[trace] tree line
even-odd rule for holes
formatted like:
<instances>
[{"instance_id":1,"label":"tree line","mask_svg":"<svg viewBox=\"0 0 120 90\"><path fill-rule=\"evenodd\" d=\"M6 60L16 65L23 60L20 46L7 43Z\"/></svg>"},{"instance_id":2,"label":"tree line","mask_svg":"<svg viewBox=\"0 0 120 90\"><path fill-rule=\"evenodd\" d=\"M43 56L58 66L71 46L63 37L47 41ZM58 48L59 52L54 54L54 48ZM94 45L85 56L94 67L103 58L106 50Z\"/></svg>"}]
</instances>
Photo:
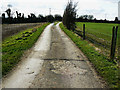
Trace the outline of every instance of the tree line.
<instances>
[{"instance_id":1,"label":"tree line","mask_svg":"<svg viewBox=\"0 0 120 90\"><path fill-rule=\"evenodd\" d=\"M83 15L78 18L76 18L76 21L80 22L78 21L85 22L89 22L102 23L120 23L120 20L119 22L118 17L115 17L115 20L111 21L110 21L106 19L102 20L103 19L99 20L96 19L96 17L95 19L93 15Z\"/></svg>"},{"instance_id":2,"label":"tree line","mask_svg":"<svg viewBox=\"0 0 120 90\"><path fill-rule=\"evenodd\" d=\"M25 17L24 14L25 13L21 13L17 11L14 13L16 13L16 17L14 17L12 16L12 12L10 8L9 8L4 12L6 13L2 13L2 17L0 18L2 18L2 22L3 24L8 23L10 24L15 23L30 23L45 22L51 22L51 23L55 21L62 21L62 16L58 14L54 15L55 16L51 15L44 16L41 14L37 15L39 16L34 15L36 14L30 13L31 14L27 16L29 17ZM8 14L7 15L7 16L4 15Z\"/></svg>"},{"instance_id":3,"label":"tree line","mask_svg":"<svg viewBox=\"0 0 120 90\"><path fill-rule=\"evenodd\" d=\"M15 12L16 16L17 17L13 17L13 14L11 9L9 8L4 12L6 13L2 13L2 17L0 17L1 20L2 18L2 22L3 24L7 23L5 24L10 23L8 24L17 23L30 23L45 22L51 22L51 23L55 21L63 21L63 24L69 29L70 29L74 30L76 26L75 27L75 22L88 22L103 23L120 23L119 19L118 21L118 16L117 18L116 16L114 21L110 21L105 19L106 20L97 20L96 17L95 19L93 15L82 15L78 17L77 12L77 8L76 10L77 4L78 3L73 4L72 0L70 0L67 4L66 8L65 8L63 16L62 16L58 14L54 15L55 16L51 15L43 16L44 15L40 14L37 16L33 13L29 13L31 14L26 17L25 18L24 13L21 13L17 11Z\"/></svg>"}]
</instances>

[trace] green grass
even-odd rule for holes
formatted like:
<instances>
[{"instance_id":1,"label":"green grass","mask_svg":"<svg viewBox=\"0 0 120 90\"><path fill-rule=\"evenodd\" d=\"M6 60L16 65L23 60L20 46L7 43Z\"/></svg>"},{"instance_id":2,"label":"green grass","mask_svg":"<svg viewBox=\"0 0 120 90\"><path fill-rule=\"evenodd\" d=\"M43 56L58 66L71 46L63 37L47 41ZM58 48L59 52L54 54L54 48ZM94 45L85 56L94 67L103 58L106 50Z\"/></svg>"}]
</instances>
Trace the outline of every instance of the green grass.
<instances>
[{"instance_id":1,"label":"green grass","mask_svg":"<svg viewBox=\"0 0 120 90\"><path fill-rule=\"evenodd\" d=\"M54 25L57 25L58 23L58 21L54 22Z\"/></svg>"},{"instance_id":2,"label":"green grass","mask_svg":"<svg viewBox=\"0 0 120 90\"><path fill-rule=\"evenodd\" d=\"M87 25L86 26L86 32L96 36L97 38L101 38L107 41L111 41L112 35L112 30L113 26L118 26L118 24L114 24L104 23L96 23L82 22L77 22L76 24L79 29L82 30L83 24Z\"/></svg>"},{"instance_id":3,"label":"green grass","mask_svg":"<svg viewBox=\"0 0 120 90\"><path fill-rule=\"evenodd\" d=\"M71 39L82 51L87 57L89 60L94 66L99 75L101 75L101 78L102 76L107 83L108 83L109 87L113 88L117 88L118 86L118 70L117 65L116 65L108 60L107 59L105 56L96 51L94 47L90 45L91 44L87 42L89 41L84 41L80 38L82 37L77 36L76 34L69 30L65 28L63 24L61 22L60 26L61 28Z\"/></svg>"},{"instance_id":4,"label":"green grass","mask_svg":"<svg viewBox=\"0 0 120 90\"><path fill-rule=\"evenodd\" d=\"M110 54L111 45L112 35L112 30L113 26L118 26L118 24L104 23L98 23L84 22L76 22L76 26L77 26L76 30L81 31L81 35L82 33L83 28L82 30L83 24L87 25L86 26L86 35L88 38L86 39L91 39L93 44L99 48L100 50L101 48L101 53L102 53L108 57L109 59L110 57L109 58ZM117 50L116 53L116 58L118 55L117 54ZM93 43L96 42L98 43Z\"/></svg>"},{"instance_id":5,"label":"green grass","mask_svg":"<svg viewBox=\"0 0 120 90\"><path fill-rule=\"evenodd\" d=\"M46 24L41 25L38 27L29 29L22 31L19 33L10 37L6 38L2 43L2 75L6 75L20 60L20 57L23 55L24 51L32 47L39 37L43 31L44 29L48 24L49 23L44 23Z\"/></svg>"}]
</instances>

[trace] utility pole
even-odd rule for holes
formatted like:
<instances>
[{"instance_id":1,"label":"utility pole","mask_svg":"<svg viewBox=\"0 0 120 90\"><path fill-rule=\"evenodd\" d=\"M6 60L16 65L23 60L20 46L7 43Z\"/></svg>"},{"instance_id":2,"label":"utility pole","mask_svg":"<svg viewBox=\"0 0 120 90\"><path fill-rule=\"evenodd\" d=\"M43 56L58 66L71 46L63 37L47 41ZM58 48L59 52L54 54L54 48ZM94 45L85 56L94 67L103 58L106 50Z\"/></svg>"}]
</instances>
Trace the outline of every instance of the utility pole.
<instances>
[{"instance_id":1,"label":"utility pole","mask_svg":"<svg viewBox=\"0 0 120 90\"><path fill-rule=\"evenodd\" d=\"M106 17L107 19L107 14L105 14L105 18L107 21Z\"/></svg>"},{"instance_id":2,"label":"utility pole","mask_svg":"<svg viewBox=\"0 0 120 90\"><path fill-rule=\"evenodd\" d=\"M51 8L49 8L49 15L51 15Z\"/></svg>"},{"instance_id":3,"label":"utility pole","mask_svg":"<svg viewBox=\"0 0 120 90\"><path fill-rule=\"evenodd\" d=\"M120 0L118 3L118 18L120 21Z\"/></svg>"}]
</instances>

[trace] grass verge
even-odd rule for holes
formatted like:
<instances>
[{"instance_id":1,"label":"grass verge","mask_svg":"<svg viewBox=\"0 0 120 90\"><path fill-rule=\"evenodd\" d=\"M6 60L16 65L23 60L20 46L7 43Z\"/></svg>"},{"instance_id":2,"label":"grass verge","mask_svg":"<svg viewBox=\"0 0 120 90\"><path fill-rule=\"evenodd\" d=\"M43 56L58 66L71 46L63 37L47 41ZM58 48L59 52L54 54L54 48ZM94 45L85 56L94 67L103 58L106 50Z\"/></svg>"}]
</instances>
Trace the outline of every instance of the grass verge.
<instances>
[{"instance_id":1,"label":"grass verge","mask_svg":"<svg viewBox=\"0 0 120 90\"><path fill-rule=\"evenodd\" d=\"M54 22L54 25L57 25L58 23L58 21Z\"/></svg>"},{"instance_id":2,"label":"grass verge","mask_svg":"<svg viewBox=\"0 0 120 90\"><path fill-rule=\"evenodd\" d=\"M45 23L45 24L38 26L37 26L34 28L29 29L22 31L19 33L10 37L6 38L2 43L2 74L3 76L7 74L15 65L16 64L20 61L20 57L23 55L24 51L32 47L39 37L45 28L49 23Z\"/></svg>"},{"instance_id":3,"label":"grass verge","mask_svg":"<svg viewBox=\"0 0 120 90\"><path fill-rule=\"evenodd\" d=\"M89 60L94 66L99 75L104 78L104 79L108 84L110 88L117 88L118 86L118 69L117 65L116 65L113 63L108 61L106 57L95 50L95 48L90 45L91 44L86 41L83 41L81 38L71 31L67 29L66 30L66 26L65 28L64 26L61 22L60 27L71 39L82 51L87 57Z\"/></svg>"}]
</instances>

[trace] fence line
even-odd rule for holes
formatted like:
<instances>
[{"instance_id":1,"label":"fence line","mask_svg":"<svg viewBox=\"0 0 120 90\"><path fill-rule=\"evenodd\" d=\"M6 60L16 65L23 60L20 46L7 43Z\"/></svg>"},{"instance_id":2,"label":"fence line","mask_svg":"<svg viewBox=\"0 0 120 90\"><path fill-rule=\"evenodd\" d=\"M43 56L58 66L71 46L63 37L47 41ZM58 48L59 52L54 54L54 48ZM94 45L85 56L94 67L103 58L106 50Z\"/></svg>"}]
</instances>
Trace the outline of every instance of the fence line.
<instances>
[{"instance_id":1,"label":"fence line","mask_svg":"<svg viewBox=\"0 0 120 90\"><path fill-rule=\"evenodd\" d=\"M115 57L115 53L117 40L117 36L118 26L114 27L113 28L112 33L112 37L111 48L110 59L113 61Z\"/></svg>"},{"instance_id":2,"label":"fence line","mask_svg":"<svg viewBox=\"0 0 120 90\"><path fill-rule=\"evenodd\" d=\"M115 25L112 30L112 40L111 43L110 42L104 41L102 42L100 39L95 36L95 37L93 37L94 35L91 34L86 32L86 27L85 27L85 24L83 24L83 30L82 31L75 30L74 32L83 38L84 41L86 39L92 42L91 42L100 46L104 47L104 48L108 48L108 50L110 50L110 58L112 62L114 59L115 58L115 52L116 52L116 43L117 43L117 32L118 32L118 26L115 27ZM95 39L96 37L97 39ZM93 38L92 37L93 37ZM109 43L109 44L108 43ZM111 45L110 45L111 44Z\"/></svg>"}]
</instances>

